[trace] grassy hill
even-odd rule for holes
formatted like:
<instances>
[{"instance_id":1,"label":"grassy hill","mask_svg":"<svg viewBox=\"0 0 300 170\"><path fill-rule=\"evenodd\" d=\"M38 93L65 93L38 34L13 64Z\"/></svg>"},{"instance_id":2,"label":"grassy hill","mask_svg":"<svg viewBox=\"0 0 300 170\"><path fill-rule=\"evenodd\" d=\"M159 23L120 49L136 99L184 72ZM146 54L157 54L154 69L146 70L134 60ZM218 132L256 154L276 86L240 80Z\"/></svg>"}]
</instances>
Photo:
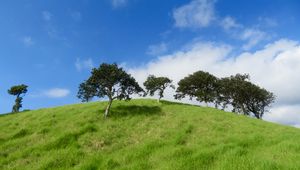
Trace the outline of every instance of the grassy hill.
<instances>
[{"instance_id":1,"label":"grassy hill","mask_svg":"<svg viewBox=\"0 0 300 170\"><path fill-rule=\"evenodd\" d=\"M158 103L154 100L133 100L129 102L119 101L113 103L111 118L103 120L102 114L106 105L104 102L70 105L61 107L38 110L0 116L0 169L125 169L167 169L171 170L178 169L252 169L300 169L300 130L295 128L266 122L217 110L212 108L206 108L163 101L162 103Z\"/></svg>"}]
</instances>

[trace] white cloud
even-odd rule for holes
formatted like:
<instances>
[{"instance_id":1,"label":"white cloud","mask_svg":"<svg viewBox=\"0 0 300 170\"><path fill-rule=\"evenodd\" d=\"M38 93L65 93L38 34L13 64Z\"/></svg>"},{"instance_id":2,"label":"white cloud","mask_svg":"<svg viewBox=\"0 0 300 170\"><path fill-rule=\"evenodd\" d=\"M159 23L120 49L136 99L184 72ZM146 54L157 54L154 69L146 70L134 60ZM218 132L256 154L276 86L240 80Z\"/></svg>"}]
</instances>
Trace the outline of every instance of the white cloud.
<instances>
[{"instance_id":1,"label":"white cloud","mask_svg":"<svg viewBox=\"0 0 300 170\"><path fill-rule=\"evenodd\" d=\"M225 17L223 20L222 18L220 25L224 28L222 29L229 30L233 28L238 28L242 26L236 22L235 19L229 16Z\"/></svg>"},{"instance_id":2,"label":"white cloud","mask_svg":"<svg viewBox=\"0 0 300 170\"><path fill-rule=\"evenodd\" d=\"M264 17L259 17L258 20L260 25L264 27L274 27L278 26L278 24L277 20L273 19L274 18Z\"/></svg>"},{"instance_id":3,"label":"white cloud","mask_svg":"<svg viewBox=\"0 0 300 170\"><path fill-rule=\"evenodd\" d=\"M205 27L209 26L211 22L215 19L215 15L214 6L215 1L213 0L194 0L187 4L182 6L174 10L173 15L173 17L175 21L175 25L176 27L187 28L198 28Z\"/></svg>"},{"instance_id":4,"label":"white cloud","mask_svg":"<svg viewBox=\"0 0 300 170\"><path fill-rule=\"evenodd\" d=\"M168 48L167 44L163 42L162 43L155 45L150 45L148 48L146 53L149 55L153 55L155 56L160 55L166 52L167 52Z\"/></svg>"},{"instance_id":5,"label":"white cloud","mask_svg":"<svg viewBox=\"0 0 300 170\"><path fill-rule=\"evenodd\" d=\"M52 13L51 13L48 11L43 11L42 14L43 19L46 21L50 21L51 20L53 16Z\"/></svg>"},{"instance_id":6,"label":"white cloud","mask_svg":"<svg viewBox=\"0 0 300 170\"><path fill-rule=\"evenodd\" d=\"M118 8L126 6L128 2L128 0L111 0L111 5L112 3L113 8Z\"/></svg>"},{"instance_id":7,"label":"white cloud","mask_svg":"<svg viewBox=\"0 0 300 170\"><path fill-rule=\"evenodd\" d=\"M36 92L34 92L30 94L29 93L29 97L36 98L46 97L51 98L62 98L68 96L70 94L70 90L69 89L61 88L52 88L50 89L44 90L40 90Z\"/></svg>"},{"instance_id":8,"label":"white cloud","mask_svg":"<svg viewBox=\"0 0 300 170\"><path fill-rule=\"evenodd\" d=\"M285 105L287 106L282 106L273 108L271 113L267 113L264 117L264 119L269 121L274 122L290 125L291 125L295 127L300 128L300 105Z\"/></svg>"},{"instance_id":9,"label":"white cloud","mask_svg":"<svg viewBox=\"0 0 300 170\"><path fill-rule=\"evenodd\" d=\"M175 26L181 28L199 28L208 27L215 23L222 28L233 38L244 41L245 44L241 46L244 50L248 50L260 43L258 42L265 40L269 38L268 34L258 28L247 27L235 21L234 17L228 16L224 17L217 16L214 6L216 1L214 0L192 0L191 2L180 7L175 9L173 12L173 17L175 21ZM274 24L271 19L263 18L270 24Z\"/></svg>"},{"instance_id":10,"label":"white cloud","mask_svg":"<svg viewBox=\"0 0 300 170\"><path fill-rule=\"evenodd\" d=\"M26 36L22 38L22 41L25 46L32 46L34 44L34 40L33 42L32 37L28 36Z\"/></svg>"},{"instance_id":11,"label":"white cloud","mask_svg":"<svg viewBox=\"0 0 300 170\"><path fill-rule=\"evenodd\" d=\"M82 60L79 58L77 58L75 64L76 69L79 71L81 71L85 69L91 70L94 66L93 60L90 58L83 60Z\"/></svg>"},{"instance_id":12,"label":"white cloud","mask_svg":"<svg viewBox=\"0 0 300 170\"><path fill-rule=\"evenodd\" d=\"M73 20L79 22L77 21L81 21L82 17L81 13L77 11L74 11L70 12L70 15Z\"/></svg>"},{"instance_id":13,"label":"white cloud","mask_svg":"<svg viewBox=\"0 0 300 170\"><path fill-rule=\"evenodd\" d=\"M61 88L52 88L54 89L50 89L48 90L43 92L43 96L45 96L51 98L59 98L66 97L68 94L69 96L70 90Z\"/></svg>"},{"instance_id":14,"label":"white cloud","mask_svg":"<svg viewBox=\"0 0 300 170\"><path fill-rule=\"evenodd\" d=\"M268 116L268 120L271 120L274 116L274 121L278 122L277 114L286 114L278 111L284 107L295 105L300 108L300 96L298 95L300 92L300 47L299 42L283 39L282 39L267 45L261 49L251 53L247 52L243 52L235 56L231 56L232 52L232 48L228 45L203 42L198 42L193 44L190 49L181 50L173 53L172 54L159 57L158 59L138 68L128 68L129 72L142 84L145 79L150 73L159 76L167 76L174 80L175 85L181 79L189 74L199 70L209 71L211 73L219 77L229 76L238 73L249 73L251 76L251 81L273 92L277 97L276 103L274 104L274 108ZM300 109L294 109L293 113L285 118L289 120L297 120L297 122L292 124L300 124L297 118L300 113ZM167 99L173 100L174 90L168 89L166 96ZM289 123L289 121L279 122L282 123Z\"/></svg>"},{"instance_id":15,"label":"white cloud","mask_svg":"<svg viewBox=\"0 0 300 170\"><path fill-rule=\"evenodd\" d=\"M247 41L247 43L243 45L243 49L247 50L250 49L256 45L261 41L267 39L268 37L266 33L258 29L246 29L244 30L243 30L239 37L240 37L241 40Z\"/></svg>"},{"instance_id":16,"label":"white cloud","mask_svg":"<svg viewBox=\"0 0 300 170\"><path fill-rule=\"evenodd\" d=\"M244 41L245 44L242 45L243 50L249 50L254 47L261 42L264 42L270 38L269 34L265 32L258 28L250 28L243 25L244 24L237 23L233 17L227 16L220 21L220 25L226 32L228 34L233 38Z\"/></svg>"}]
</instances>

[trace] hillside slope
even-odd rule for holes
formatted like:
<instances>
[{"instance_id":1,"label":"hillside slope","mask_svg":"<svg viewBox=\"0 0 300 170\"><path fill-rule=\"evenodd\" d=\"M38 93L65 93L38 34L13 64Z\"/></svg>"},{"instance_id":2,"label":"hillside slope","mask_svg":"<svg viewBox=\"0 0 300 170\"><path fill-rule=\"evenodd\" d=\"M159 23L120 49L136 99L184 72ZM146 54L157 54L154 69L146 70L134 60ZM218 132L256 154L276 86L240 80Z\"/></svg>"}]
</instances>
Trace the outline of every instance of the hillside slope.
<instances>
[{"instance_id":1,"label":"hillside slope","mask_svg":"<svg viewBox=\"0 0 300 170\"><path fill-rule=\"evenodd\" d=\"M111 117L103 121L102 114L107 103L101 102L72 105L0 116L0 169L104 169L229 169L300 169L300 129L275 124L213 109L168 102L158 103L154 100L133 100L128 102L118 101L113 103Z\"/></svg>"}]
</instances>

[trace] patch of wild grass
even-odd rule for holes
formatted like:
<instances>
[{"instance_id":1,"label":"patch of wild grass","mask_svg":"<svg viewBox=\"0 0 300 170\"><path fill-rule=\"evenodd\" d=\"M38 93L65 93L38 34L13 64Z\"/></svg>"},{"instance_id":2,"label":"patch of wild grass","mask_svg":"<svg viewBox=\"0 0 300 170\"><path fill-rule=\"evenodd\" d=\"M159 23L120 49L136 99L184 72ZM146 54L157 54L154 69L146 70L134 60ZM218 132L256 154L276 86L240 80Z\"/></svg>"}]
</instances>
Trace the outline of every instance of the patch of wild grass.
<instances>
[{"instance_id":1,"label":"patch of wild grass","mask_svg":"<svg viewBox=\"0 0 300 170\"><path fill-rule=\"evenodd\" d=\"M168 169L172 170L193 169L300 169L300 136L299 129L275 124L210 108L201 107L164 101L158 103L154 100L133 100L128 102L118 101L113 103L111 116L105 121L102 115L106 106L106 102L99 102L71 105L53 108L22 112L22 113L0 116L0 169L114 169Z\"/></svg>"}]
</instances>

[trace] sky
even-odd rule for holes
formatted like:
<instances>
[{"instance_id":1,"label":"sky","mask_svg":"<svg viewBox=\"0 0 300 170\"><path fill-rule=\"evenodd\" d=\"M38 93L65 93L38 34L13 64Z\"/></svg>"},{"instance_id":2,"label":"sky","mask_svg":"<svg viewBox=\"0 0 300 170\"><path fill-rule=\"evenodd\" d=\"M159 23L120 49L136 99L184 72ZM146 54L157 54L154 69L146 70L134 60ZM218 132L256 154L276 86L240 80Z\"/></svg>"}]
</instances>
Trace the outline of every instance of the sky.
<instances>
[{"instance_id":1,"label":"sky","mask_svg":"<svg viewBox=\"0 0 300 170\"><path fill-rule=\"evenodd\" d=\"M127 0L49 0L41 1L27 0L19 1L1 1L0 10L0 113L10 112L15 98L6 92L12 85L25 84L29 86L28 91L23 102L23 109L35 109L77 103L81 102L76 97L78 86L81 82L89 77L91 68L97 67L104 62L111 63L115 62L127 70L141 85L149 74L170 77L176 86L179 80L192 73L199 70L207 71L221 78L238 73L246 73L250 74L252 82L265 88L275 94L277 98L272 107L263 119L269 121L300 127L300 24L297 20L300 16L300 0L260 0L244 1L222 0ZM168 89L164 98L173 100L174 90Z\"/></svg>"}]
</instances>

